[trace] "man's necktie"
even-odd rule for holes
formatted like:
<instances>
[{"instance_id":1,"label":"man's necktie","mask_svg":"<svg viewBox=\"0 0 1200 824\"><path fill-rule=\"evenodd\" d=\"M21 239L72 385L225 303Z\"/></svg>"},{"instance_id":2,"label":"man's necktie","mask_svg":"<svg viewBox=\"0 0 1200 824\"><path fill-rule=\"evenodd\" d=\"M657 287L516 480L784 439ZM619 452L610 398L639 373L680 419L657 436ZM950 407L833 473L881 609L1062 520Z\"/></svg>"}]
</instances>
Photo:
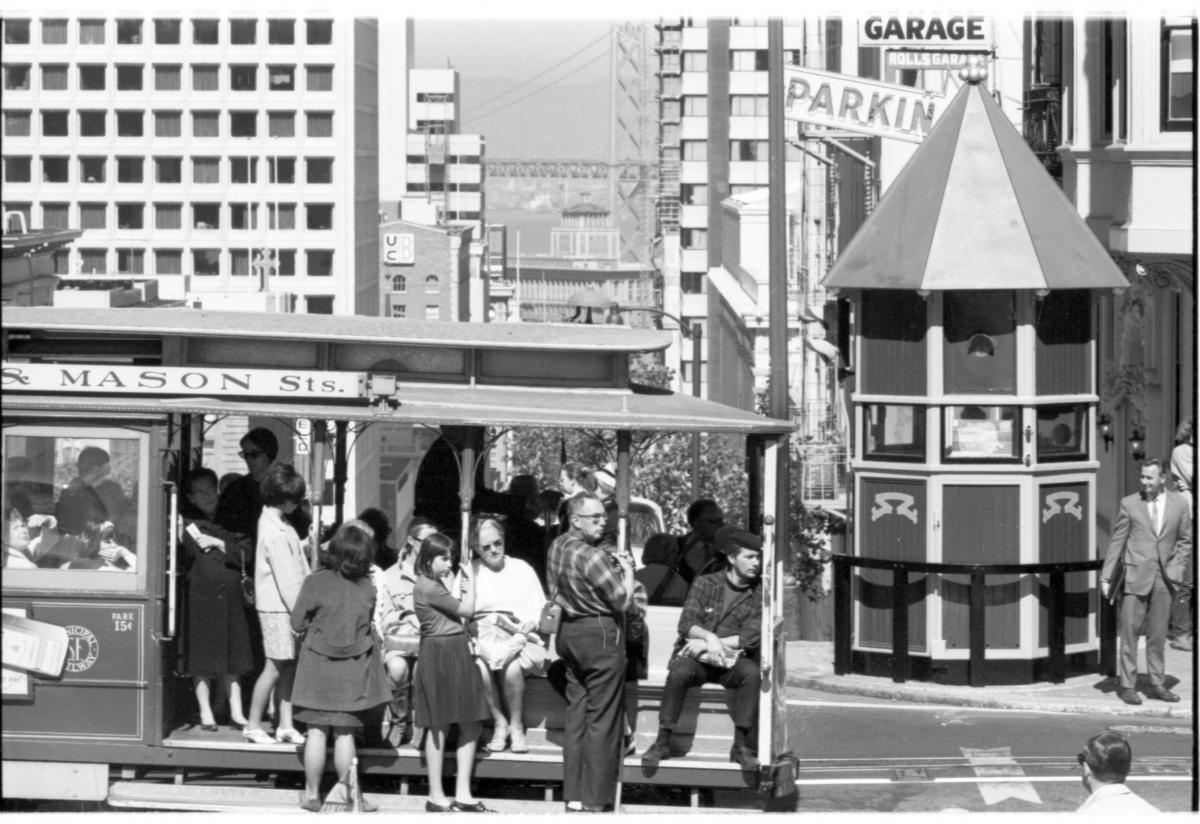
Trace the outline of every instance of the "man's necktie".
<instances>
[{"instance_id":1,"label":"man's necktie","mask_svg":"<svg viewBox=\"0 0 1200 824\"><path fill-rule=\"evenodd\" d=\"M1149 504L1149 511L1153 530L1156 536L1159 530L1158 521L1158 503L1157 499L1152 499Z\"/></svg>"}]
</instances>

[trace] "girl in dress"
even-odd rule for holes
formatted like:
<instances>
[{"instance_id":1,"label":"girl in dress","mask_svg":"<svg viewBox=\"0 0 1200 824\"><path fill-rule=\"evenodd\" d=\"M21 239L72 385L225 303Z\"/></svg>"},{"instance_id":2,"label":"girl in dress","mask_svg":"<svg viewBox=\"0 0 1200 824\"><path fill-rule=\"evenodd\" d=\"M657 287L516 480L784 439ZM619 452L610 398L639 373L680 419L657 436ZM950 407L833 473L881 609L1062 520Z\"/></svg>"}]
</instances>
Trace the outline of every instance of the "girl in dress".
<instances>
[{"instance_id":1,"label":"girl in dress","mask_svg":"<svg viewBox=\"0 0 1200 824\"><path fill-rule=\"evenodd\" d=\"M356 754L355 736L362 733L364 716L388 701L389 691L378 646L371 625L377 597L369 573L375 549L374 538L351 522L341 527L331 541L328 557L329 568L322 569L305 578L291 615L291 628L301 636L292 701L297 708L295 718L309 725L304 755L306 786L302 809L319 812L321 805L319 790L326 763L327 738L334 737L334 766L339 780L344 779ZM374 805L363 804L364 811L373 811Z\"/></svg>"},{"instance_id":2,"label":"girl in dress","mask_svg":"<svg viewBox=\"0 0 1200 824\"><path fill-rule=\"evenodd\" d=\"M421 638L414 678L414 718L416 725L426 729L425 753L429 772L429 799L426 804L427 812L485 812L490 811L471 795L470 782L482 720L490 716L462 622L471 619L475 608L475 584L470 562L462 565L461 597L454 597L449 586L456 542L437 532L423 540L415 564L414 609L421 626ZM446 735L451 724L458 725L457 766L455 799L448 801L441 784Z\"/></svg>"}]
</instances>

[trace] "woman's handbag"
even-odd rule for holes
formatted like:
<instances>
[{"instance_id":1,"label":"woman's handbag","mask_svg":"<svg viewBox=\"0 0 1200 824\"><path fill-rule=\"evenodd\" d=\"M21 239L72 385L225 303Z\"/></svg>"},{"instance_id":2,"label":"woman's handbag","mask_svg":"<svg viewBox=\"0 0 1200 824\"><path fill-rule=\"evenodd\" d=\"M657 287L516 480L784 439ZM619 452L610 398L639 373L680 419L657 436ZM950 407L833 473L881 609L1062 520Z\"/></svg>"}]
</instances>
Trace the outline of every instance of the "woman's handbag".
<instances>
[{"instance_id":1,"label":"woman's handbag","mask_svg":"<svg viewBox=\"0 0 1200 824\"><path fill-rule=\"evenodd\" d=\"M241 564L241 573L240 584L243 600L246 606L253 608L256 603L256 599L254 579L247 574L245 563L245 546L238 546Z\"/></svg>"},{"instance_id":2,"label":"woman's handbag","mask_svg":"<svg viewBox=\"0 0 1200 824\"><path fill-rule=\"evenodd\" d=\"M561 625L563 610L562 606L552 599L543 606L540 616L538 626L538 632L548 636L556 634L559 630Z\"/></svg>"}]
</instances>

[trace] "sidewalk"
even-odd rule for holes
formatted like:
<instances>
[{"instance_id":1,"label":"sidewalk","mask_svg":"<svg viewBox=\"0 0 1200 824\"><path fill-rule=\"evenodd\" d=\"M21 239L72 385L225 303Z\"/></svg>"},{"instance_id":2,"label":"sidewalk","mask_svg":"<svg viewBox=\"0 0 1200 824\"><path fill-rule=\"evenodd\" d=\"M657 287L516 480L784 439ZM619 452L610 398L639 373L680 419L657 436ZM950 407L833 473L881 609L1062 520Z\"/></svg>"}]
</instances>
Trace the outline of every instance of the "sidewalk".
<instances>
[{"instance_id":1,"label":"sidewalk","mask_svg":"<svg viewBox=\"0 0 1200 824\"><path fill-rule=\"evenodd\" d=\"M977 687L944 685L912 680L905 683L894 683L888 678L855 674L839 675L833 673L833 641L789 641L787 645L787 684L832 693L859 695L892 700L964 706L1086 713L1101 713L1122 716L1158 717L1189 719L1193 717L1195 654L1167 647L1165 658L1167 687L1182 699L1177 703L1167 703L1141 694L1144 704L1137 706L1126 705L1116 697L1116 679L1094 674L1071 677L1061 684L1043 683ZM1144 673L1144 653L1139 649L1139 670ZM1144 686L1144 674L1139 685Z\"/></svg>"}]
</instances>

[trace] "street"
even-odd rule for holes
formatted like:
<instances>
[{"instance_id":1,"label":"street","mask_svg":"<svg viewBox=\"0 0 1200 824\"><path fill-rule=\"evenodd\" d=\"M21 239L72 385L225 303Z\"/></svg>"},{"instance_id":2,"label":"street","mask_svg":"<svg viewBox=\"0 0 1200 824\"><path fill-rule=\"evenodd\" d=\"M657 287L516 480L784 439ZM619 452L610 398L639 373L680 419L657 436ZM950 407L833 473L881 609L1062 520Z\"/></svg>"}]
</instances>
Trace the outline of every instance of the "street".
<instances>
[{"instance_id":1,"label":"street","mask_svg":"<svg viewBox=\"0 0 1200 824\"><path fill-rule=\"evenodd\" d=\"M800 760L798 810L809 812L905 812L954 810L973 811L1042 812L1074 810L1086 797L1075 756L1089 737L1109 729L1130 737L1135 759L1128 786L1163 811L1188 811L1192 805L1192 725L1186 720L1004 710L915 704L791 689L788 702L789 744Z\"/></svg>"}]
</instances>

